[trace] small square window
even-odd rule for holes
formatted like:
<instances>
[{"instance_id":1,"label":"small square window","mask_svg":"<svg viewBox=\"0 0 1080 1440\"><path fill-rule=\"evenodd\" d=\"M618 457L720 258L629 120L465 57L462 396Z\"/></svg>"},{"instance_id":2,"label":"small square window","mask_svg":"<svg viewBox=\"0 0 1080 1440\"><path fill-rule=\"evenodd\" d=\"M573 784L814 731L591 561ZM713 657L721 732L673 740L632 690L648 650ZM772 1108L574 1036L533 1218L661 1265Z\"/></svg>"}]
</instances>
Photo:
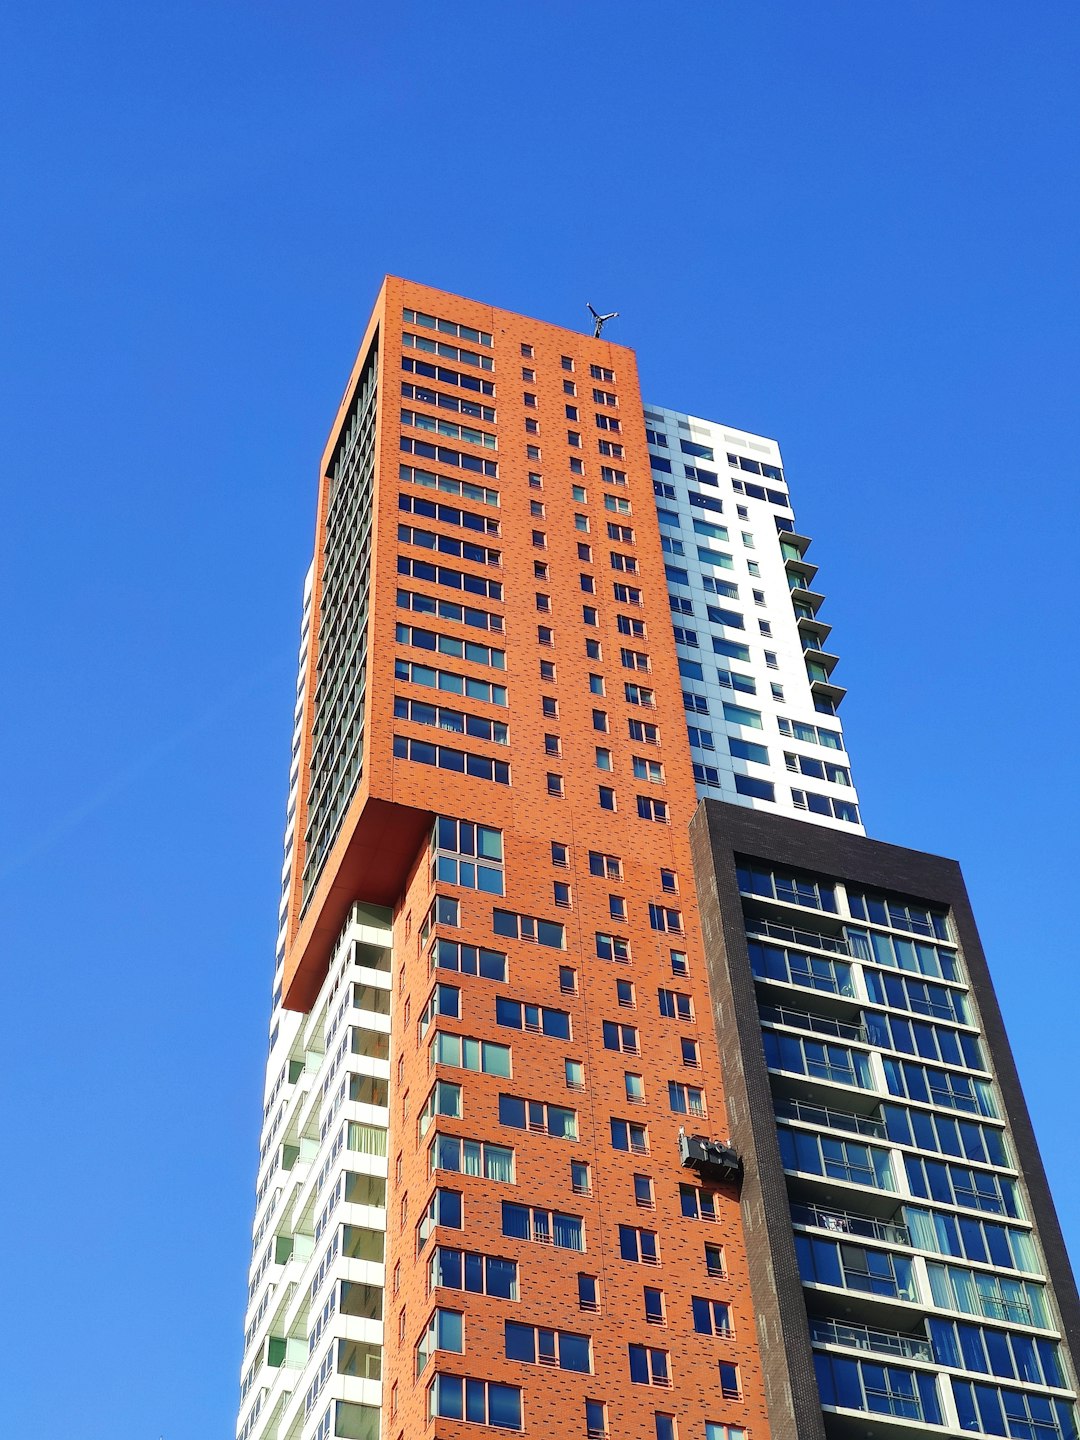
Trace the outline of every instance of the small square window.
<instances>
[{"instance_id":1,"label":"small square window","mask_svg":"<svg viewBox=\"0 0 1080 1440\"><path fill-rule=\"evenodd\" d=\"M547 540L546 533L540 530L532 530L532 545L536 548L545 549L547 545Z\"/></svg>"},{"instance_id":2,"label":"small square window","mask_svg":"<svg viewBox=\"0 0 1080 1440\"><path fill-rule=\"evenodd\" d=\"M773 700L784 701L784 689L782 684L771 682L771 692Z\"/></svg>"},{"instance_id":3,"label":"small square window","mask_svg":"<svg viewBox=\"0 0 1080 1440\"><path fill-rule=\"evenodd\" d=\"M549 772L546 777L547 783L547 793L552 796L559 797L563 797L563 779L562 775Z\"/></svg>"},{"instance_id":4,"label":"small square window","mask_svg":"<svg viewBox=\"0 0 1080 1440\"><path fill-rule=\"evenodd\" d=\"M614 895L609 895L609 917L614 920L625 921L627 917L627 910L625 897Z\"/></svg>"},{"instance_id":5,"label":"small square window","mask_svg":"<svg viewBox=\"0 0 1080 1440\"><path fill-rule=\"evenodd\" d=\"M583 1162L571 1162L572 1191L576 1194L591 1194L591 1171L589 1165Z\"/></svg>"},{"instance_id":6,"label":"small square window","mask_svg":"<svg viewBox=\"0 0 1080 1440\"><path fill-rule=\"evenodd\" d=\"M527 367L522 367L522 379L524 382L531 383L535 381L536 375L534 369Z\"/></svg>"},{"instance_id":7,"label":"small square window","mask_svg":"<svg viewBox=\"0 0 1080 1440\"><path fill-rule=\"evenodd\" d=\"M602 649L600 641L592 638L586 638L586 658L596 661L602 660Z\"/></svg>"},{"instance_id":8,"label":"small square window","mask_svg":"<svg viewBox=\"0 0 1080 1440\"><path fill-rule=\"evenodd\" d=\"M571 380L563 380L563 392L568 395L572 396L576 396L577 391L575 382Z\"/></svg>"},{"instance_id":9,"label":"small square window","mask_svg":"<svg viewBox=\"0 0 1080 1440\"><path fill-rule=\"evenodd\" d=\"M589 689L591 693L601 696L605 694L605 687L604 678L601 674L590 673L589 678Z\"/></svg>"},{"instance_id":10,"label":"small square window","mask_svg":"<svg viewBox=\"0 0 1080 1440\"><path fill-rule=\"evenodd\" d=\"M569 462L569 468L571 473L577 475L583 475L585 472L584 462L581 458L575 457L570 457Z\"/></svg>"},{"instance_id":11,"label":"small square window","mask_svg":"<svg viewBox=\"0 0 1080 1440\"><path fill-rule=\"evenodd\" d=\"M573 372L575 368L574 360L570 357L563 355L561 358L561 368L566 371Z\"/></svg>"},{"instance_id":12,"label":"small square window","mask_svg":"<svg viewBox=\"0 0 1080 1440\"><path fill-rule=\"evenodd\" d=\"M556 681L556 668L554 662L545 660L539 661L539 673L541 681L550 682Z\"/></svg>"},{"instance_id":13,"label":"small square window","mask_svg":"<svg viewBox=\"0 0 1080 1440\"><path fill-rule=\"evenodd\" d=\"M575 422L579 419L578 408L574 405L567 404L565 407L565 418Z\"/></svg>"},{"instance_id":14,"label":"small square window","mask_svg":"<svg viewBox=\"0 0 1080 1440\"><path fill-rule=\"evenodd\" d=\"M625 980L616 980L617 1002L622 1008L636 1008L636 1002L633 983Z\"/></svg>"},{"instance_id":15,"label":"small square window","mask_svg":"<svg viewBox=\"0 0 1080 1440\"><path fill-rule=\"evenodd\" d=\"M576 970L568 966L561 966L559 970L560 992L567 994L576 994L578 990L578 979Z\"/></svg>"},{"instance_id":16,"label":"small square window","mask_svg":"<svg viewBox=\"0 0 1080 1440\"><path fill-rule=\"evenodd\" d=\"M667 893L678 893L678 882L676 872L673 870L661 868L660 873L661 889Z\"/></svg>"},{"instance_id":17,"label":"small square window","mask_svg":"<svg viewBox=\"0 0 1080 1440\"><path fill-rule=\"evenodd\" d=\"M645 1318L648 1323L662 1325L664 1324L664 1299L663 1292L659 1289L651 1287L644 1287L644 1306Z\"/></svg>"},{"instance_id":18,"label":"small square window","mask_svg":"<svg viewBox=\"0 0 1080 1440\"><path fill-rule=\"evenodd\" d=\"M582 614L583 622L586 626L593 627L598 626L598 612L596 608L592 606L583 606Z\"/></svg>"},{"instance_id":19,"label":"small square window","mask_svg":"<svg viewBox=\"0 0 1080 1440\"><path fill-rule=\"evenodd\" d=\"M760 567L758 562L754 561L748 561L747 564L748 573L755 577L760 576Z\"/></svg>"},{"instance_id":20,"label":"small square window","mask_svg":"<svg viewBox=\"0 0 1080 1440\"><path fill-rule=\"evenodd\" d=\"M595 753L595 761L597 768L606 771L611 771L612 767L612 753L610 749L597 747Z\"/></svg>"},{"instance_id":21,"label":"small square window","mask_svg":"<svg viewBox=\"0 0 1080 1440\"><path fill-rule=\"evenodd\" d=\"M584 486L574 485L572 488L572 497L575 502L580 503L587 503L587 496Z\"/></svg>"},{"instance_id":22,"label":"small square window","mask_svg":"<svg viewBox=\"0 0 1080 1440\"><path fill-rule=\"evenodd\" d=\"M537 397L535 393L529 392L524 392L523 397L524 404L526 408L537 408Z\"/></svg>"},{"instance_id":23,"label":"small square window","mask_svg":"<svg viewBox=\"0 0 1080 1440\"><path fill-rule=\"evenodd\" d=\"M598 787L599 801L600 808L610 811L615 811L616 807L616 800L614 788L602 786Z\"/></svg>"},{"instance_id":24,"label":"small square window","mask_svg":"<svg viewBox=\"0 0 1080 1440\"><path fill-rule=\"evenodd\" d=\"M539 490L543 488L543 483L542 476L536 472L529 472L528 481L530 488Z\"/></svg>"},{"instance_id":25,"label":"small square window","mask_svg":"<svg viewBox=\"0 0 1080 1440\"><path fill-rule=\"evenodd\" d=\"M555 734L545 734L545 753L552 755L561 755L561 740L559 736Z\"/></svg>"},{"instance_id":26,"label":"small square window","mask_svg":"<svg viewBox=\"0 0 1080 1440\"><path fill-rule=\"evenodd\" d=\"M697 1041L683 1036L680 1041L682 1064L687 1067L700 1069L700 1057Z\"/></svg>"},{"instance_id":27,"label":"small square window","mask_svg":"<svg viewBox=\"0 0 1080 1440\"><path fill-rule=\"evenodd\" d=\"M577 547L578 559L586 563L592 563L591 547L587 544L583 543L579 543Z\"/></svg>"},{"instance_id":28,"label":"small square window","mask_svg":"<svg viewBox=\"0 0 1080 1440\"><path fill-rule=\"evenodd\" d=\"M592 716L593 729L603 733L607 733L609 729L609 720L607 712L593 709Z\"/></svg>"},{"instance_id":29,"label":"small square window","mask_svg":"<svg viewBox=\"0 0 1080 1440\"><path fill-rule=\"evenodd\" d=\"M522 358L534 358L534 350L532 345L523 342L520 347Z\"/></svg>"},{"instance_id":30,"label":"small square window","mask_svg":"<svg viewBox=\"0 0 1080 1440\"><path fill-rule=\"evenodd\" d=\"M571 905L571 888L569 884L565 882L557 881L553 883L553 897L555 905L562 908L569 908Z\"/></svg>"},{"instance_id":31,"label":"small square window","mask_svg":"<svg viewBox=\"0 0 1080 1440\"><path fill-rule=\"evenodd\" d=\"M534 578L545 580L549 579L549 567L547 563L538 561L534 563Z\"/></svg>"},{"instance_id":32,"label":"small square window","mask_svg":"<svg viewBox=\"0 0 1080 1440\"><path fill-rule=\"evenodd\" d=\"M740 520L748 520L748 507L740 504L736 506L737 511L737 515Z\"/></svg>"},{"instance_id":33,"label":"small square window","mask_svg":"<svg viewBox=\"0 0 1080 1440\"><path fill-rule=\"evenodd\" d=\"M655 1199L653 1182L650 1176L642 1174L634 1174L633 1178L634 1196L636 1205L642 1208L655 1209Z\"/></svg>"},{"instance_id":34,"label":"small square window","mask_svg":"<svg viewBox=\"0 0 1080 1440\"><path fill-rule=\"evenodd\" d=\"M528 459L537 461L541 459L541 454L540 447L529 443L526 448L526 454Z\"/></svg>"},{"instance_id":35,"label":"small square window","mask_svg":"<svg viewBox=\"0 0 1080 1440\"><path fill-rule=\"evenodd\" d=\"M672 973L681 976L689 975L688 957L686 952L671 950L669 953Z\"/></svg>"},{"instance_id":36,"label":"small square window","mask_svg":"<svg viewBox=\"0 0 1080 1440\"><path fill-rule=\"evenodd\" d=\"M542 713L545 717L552 718L557 717L558 713L558 702L555 697L547 696L542 696Z\"/></svg>"}]
</instances>

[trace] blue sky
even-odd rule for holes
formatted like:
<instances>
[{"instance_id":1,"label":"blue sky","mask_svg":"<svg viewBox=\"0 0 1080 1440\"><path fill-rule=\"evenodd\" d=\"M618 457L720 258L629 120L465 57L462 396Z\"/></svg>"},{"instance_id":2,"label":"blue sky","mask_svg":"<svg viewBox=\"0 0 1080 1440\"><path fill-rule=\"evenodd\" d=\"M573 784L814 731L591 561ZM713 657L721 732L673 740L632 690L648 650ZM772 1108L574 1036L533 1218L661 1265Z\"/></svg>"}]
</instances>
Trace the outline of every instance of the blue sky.
<instances>
[{"instance_id":1,"label":"blue sky","mask_svg":"<svg viewBox=\"0 0 1080 1440\"><path fill-rule=\"evenodd\" d=\"M7 1302L1 1314L5 1429L40 1440L198 1440L232 1431L236 1399L302 577L311 551L317 458L381 275L387 270L576 327L588 301L623 313L610 335L638 349L646 397L780 438L802 529L812 533L848 697L845 721L870 833L962 859L1068 1238L1078 1250L1074 1096L1061 1086L1080 1000L1074 919L1078 787L1075 544L1079 10L1061 0L1020 7L991 0L651 5L632 3L317 4L12 1L0 29L0 412L8 698L0 721L7 771L0 817L0 901L4 909Z\"/></svg>"}]
</instances>

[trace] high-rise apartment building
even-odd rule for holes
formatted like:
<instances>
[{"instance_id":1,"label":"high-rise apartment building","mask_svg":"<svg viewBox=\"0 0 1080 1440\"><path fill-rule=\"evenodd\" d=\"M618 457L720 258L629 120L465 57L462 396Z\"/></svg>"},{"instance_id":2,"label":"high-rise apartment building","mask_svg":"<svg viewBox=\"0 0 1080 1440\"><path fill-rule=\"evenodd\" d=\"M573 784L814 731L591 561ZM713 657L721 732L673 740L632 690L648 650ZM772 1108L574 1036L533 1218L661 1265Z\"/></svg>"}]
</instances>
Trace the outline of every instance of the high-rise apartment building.
<instances>
[{"instance_id":1,"label":"high-rise apartment building","mask_svg":"<svg viewBox=\"0 0 1080 1440\"><path fill-rule=\"evenodd\" d=\"M844 739L821 599L774 442L642 402L631 350L395 278L386 279L322 458L314 560L305 591L274 993L237 1434L243 1440L475 1438L478 1427L618 1440L763 1440L764 1436L1075 1435L1069 1335L1077 1300L961 888L949 866L865 840Z\"/></svg>"}]
</instances>

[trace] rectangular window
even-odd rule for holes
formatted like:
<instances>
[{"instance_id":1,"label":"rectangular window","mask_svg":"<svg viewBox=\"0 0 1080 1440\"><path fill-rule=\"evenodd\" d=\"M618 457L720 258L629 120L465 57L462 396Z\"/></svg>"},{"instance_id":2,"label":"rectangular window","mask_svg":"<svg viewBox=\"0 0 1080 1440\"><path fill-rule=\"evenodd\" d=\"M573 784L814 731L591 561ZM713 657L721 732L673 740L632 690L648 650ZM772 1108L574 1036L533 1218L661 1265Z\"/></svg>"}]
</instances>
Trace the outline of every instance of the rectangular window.
<instances>
[{"instance_id":1,"label":"rectangular window","mask_svg":"<svg viewBox=\"0 0 1080 1440\"><path fill-rule=\"evenodd\" d=\"M646 1125L611 1117L610 1123L611 1148L637 1154L649 1154L648 1130Z\"/></svg>"},{"instance_id":2,"label":"rectangular window","mask_svg":"<svg viewBox=\"0 0 1080 1440\"><path fill-rule=\"evenodd\" d=\"M632 1383L670 1388L671 1379L668 1353L662 1350L638 1345L628 1346L630 1375Z\"/></svg>"},{"instance_id":3,"label":"rectangular window","mask_svg":"<svg viewBox=\"0 0 1080 1440\"><path fill-rule=\"evenodd\" d=\"M502 1125L574 1141L578 1140L578 1116L575 1110L504 1094L499 1096L499 1120Z\"/></svg>"},{"instance_id":4,"label":"rectangular window","mask_svg":"<svg viewBox=\"0 0 1080 1440\"><path fill-rule=\"evenodd\" d=\"M527 1325L507 1320L505 1324L505 1353L507 1358L525 1363L553 1366L581 1373L592 1373L591 1339L587 1336Z\"/></svg>"},{"instance_id":5,"label":"rectangular window","mask_svg":"<svg viewBox=\"0 0 1080 1440\"><path fill-rule=\"evenodd\" d=\"M652 1265L659 1265L659 1250L657 1233L650 1230L629 1226L619 1225L619 1243L620 1257L624 1260Z\"/></svg>"},{"instance_id":6,"label":"rectangular window","mask_svg":"<svg viewBox=\"0 0 1080 1440\"><path fill-rule=\"evenodd\" d=\"M441 1064L508 1078L511 1073L511 1052L509 1046L446 1032L437 1032L428 1053L430 1064Z\"/></svg>"},{"instance_id":7,"label":"rectangular window","mask_svg":"<svg viewBox=\"0 0 1080 1440\"><path fill-rule=\"evenodd\" d=\"M692 1000L689 995L660 987L658 991L659 1011L663 1017L685 1020L693 1020Z\"/></svg>"},{"instance_id":8,"label":"rectangular window","mask_svg":"<svg viewBox=\"0 0 1080 1440\"><path fill-rule=\"evenodd\" d=\"M501 1026L541 1034L550 1037L569 1040L571 1036L570 1015L566 1012L512 999L502 996L496 996L496 1023Z\"/></svg>"},{"instance_id":9,"label":"rectangular window","mask_svg":"<svg viewBox=\"0 0 1080 1440\"><path fill-rule=\"evenodd\" d=\"M457 772L496 783L510 785L510 768L508 763L453 748L411 738L395 735L393 739L393 754L395 758Z\"/></svg>"},{"instance_id":10,"label":"rectangular window","mask_svg":"<svg viewBox=\"0 0 1080 1440\"><path fill-rule=\"evenodd\" d=\"M581 1252L585 1250L583 1218L551 1210L502 1201L502 1231L505 1236L551 1245L557 1248L565 1248Z\"/></svg>"},{"instance_id":11,"label":"rectangular window","mask_svg":"<svg viewBox=\"0 0 1080 1440\"><path fill-rule=\"evenodd\" d=\"M565 928L562 924L515 912L496 909L493 913L493 927L496 934L552 948L566 949Z\"/></svg>"},{"instance_id":12,"label":"rectangular window","mask_svg":"<svg viewBox=\"0 0 1080 1440\"><path fill-rule=\"evenodd\" d=\"M431 1418L441 1417L515 1431L522 1430L521 1388L490 1381L438 1373L428 1392L428 1409Z\"/></svg>"},{"instance_id":13,"label":"rectangular window","mask_svg":"<svg viewBox=\"0 0 1080 1440\"><path fill-rule=\"evenodd\" d=\"M515 1151L511 1148L437 1133L429 1149L429 1169L431 1173L442 1171L478 1176L505 1183L513 1183L515 1178Z\"/></svg>"}]
</instances>

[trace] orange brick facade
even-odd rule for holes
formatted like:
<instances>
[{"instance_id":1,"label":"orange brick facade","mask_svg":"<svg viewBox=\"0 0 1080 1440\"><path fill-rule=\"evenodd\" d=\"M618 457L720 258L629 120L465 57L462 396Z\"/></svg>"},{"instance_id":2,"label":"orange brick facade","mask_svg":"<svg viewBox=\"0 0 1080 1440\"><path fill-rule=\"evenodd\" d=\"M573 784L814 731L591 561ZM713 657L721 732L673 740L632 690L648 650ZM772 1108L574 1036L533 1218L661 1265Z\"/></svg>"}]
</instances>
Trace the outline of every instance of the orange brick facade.
<instances>
[{"instance_id":1,"label":"orange brick facade","mask_svg":"<svg viewBox=\"0 0 1080 1440\"><path fill-rule=\"evenodd\" d=\"M463 1375L520 1388L526 1435L586 1436L586 1400L605 1405L607 1434L626 1440L656 1440L656 1414L674 1417L677 1440L704 1440L706 1421L744 1428L756 1440L768 1432L736 1188L707 1186L716 1219L684 1216L680 1186L699 1184L679 1163L678 1129L724 1137L727 1129L686 829L697 806L633 351L391 277L383 286L323 460L302 765L310 763L329 467L363 362L377 336L379 362L364 772L305 910L302 840L293 866L285 1004L305 1010L317 992L347 907L357 898L393 907L395 944L382 1434L392 1440L417 1436L476 1437L476 1424L427 1416L434 1374ZM403 334L446 338L402 319L407 309L489 333L491 421L468 419L400 392L421 377L402 370ZM494 450L447 438L446 445L497 462L497 476L466 476L499 494L497 508L418 487L398 477L402 463L465 476L400 448L402 436L443 443L443 437L401 425L401 408L496 435ZM503 832L505 896L432 882L427 843L436 814L472 821ZM454 537L465 531L400 511L401 494L434 499L497 519L499 534L469 537L501 553L498 566L443 556L398 540L402 522ZM439 1244L518 1261L517 1299L428 1286L429 1257ZM591 1374L506 1359L504 1321L591 1336ZM430 1169L428 1147L436 1131L515 1149L514 1183ZM583 1217L583 1251L504 1235L502 1201ZM429 1046L436 1029L512 1047L510 1078L429 1063ZM395 757L394 738L455 747L509 765L509 785ZM509 744L441 731L395 715L395 699L440 704L509 726ZM395 662L404 657L507 687L507 707L395 679ZM524 1097L577 1111L577 1141L500 1124L499 1095ZM440 937L507 953L506 982L433 969L431 946ZM422 653L395 640L400 623L505 651L505 669ZM502 583L502 600L479 599L397 573L399 557L436 562ZM439 1351L417 1379L415 1348L436 1305L464 1314L464 1354ZM504 618L501 632L401 609L397 589L469 603ZM569 1040L495 1023L499 996L569 1013ZM416 1226L438 1183L462 1193L463 1229L437 1229L418 1252ZM494 934L494 908L564 925L564 949ZM462 1115L437 1118L421 1139L417 1119L438 1078L462 1086ZM439 981L461 989L460 1018L440 1017L420 1038L418 1020ZM712 1336L694 1330L691 1302L694 1296L730 1305L731 1334ZM620 1256L620 1226L643 1228L658 1236L659 1264L635 1263ZM669 1385L632 1383L629 1346L665 1352ZM424 934L424 921L436 892L459 902L460 925ZM673 1111L668 1082L703 1090L708 1118ZM643 1153L613 1147L612 1119L646 1127ZM639 1054L604 1048L604 1021L636 1029ZM692 1019L661 1013L660 991L690 996ZM654 929L649 906L680 913L685 934ZM597 934L627 940L628 960L599 958ZM620 858L621 879L591 873L589 852ZM597 1311L580 1308L578 1275L596 1277ZM667 822L640 817L637 796L667 804ZM645 1287L663 1292L660 1324L646 1318ZM720 1363L735 1365L738 1397L721 1395ZM574 1193L571 1162L589 1166L589 1193ZM705 1245L723 1250L725 1275L708 1274ZM635 1199L634 1175L651 1179L653 1207ZM652 708L628 702L627 683L653 692ZM659 729L645 744L631 738L631 721ZM662 780L635 776L634 759L662 769ZM567 1060L583 1066L581 1088L568 1086ZM646 670L626 668L621 651L647 656ZM306 789L301 785L297 835L306 832ZM673 973L671 951L686 954L687 975ZM624 484L604 483L603 465L625 474ZM616 598L617 584L641 593L632 604ZM621 430L598 429L596 415L615 417ZM614 810L600 806L600 786L614 791ZM697 1064L688 1063L682 1041L697 1041ZM626 1074L640 1076L640 1093L628 1098ZM633 537L609 538L611 524L629 527ZM569 885L568 903L556 904L554 885ZM630 571L612 569L612 554L628 557ZM599 768L597 748L610 752L610 769ZM622 446L622 456L601 454L602 443ZM593 403L594 387L618 403Z\"/></svg>"}]
</instances>

